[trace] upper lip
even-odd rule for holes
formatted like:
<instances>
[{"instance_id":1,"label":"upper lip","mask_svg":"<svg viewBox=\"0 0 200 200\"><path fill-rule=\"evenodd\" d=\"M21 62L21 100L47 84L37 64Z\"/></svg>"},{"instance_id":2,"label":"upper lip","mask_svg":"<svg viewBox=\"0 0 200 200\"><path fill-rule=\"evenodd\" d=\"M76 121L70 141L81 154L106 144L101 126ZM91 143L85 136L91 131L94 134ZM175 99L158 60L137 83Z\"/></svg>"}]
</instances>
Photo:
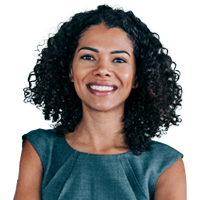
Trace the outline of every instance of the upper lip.
<instances>
[{"instance_id":1,"label":"upper lip","mask_svg":"<svg viewBox=\"0 0 200 200\"><path fill-rule=\"evenodd\" d=\"M117 86L111 83L107 82L91 82L87 84L87 86L92 85L106 86L113 87L117 88Z\"/></svg>"}]
</instances>

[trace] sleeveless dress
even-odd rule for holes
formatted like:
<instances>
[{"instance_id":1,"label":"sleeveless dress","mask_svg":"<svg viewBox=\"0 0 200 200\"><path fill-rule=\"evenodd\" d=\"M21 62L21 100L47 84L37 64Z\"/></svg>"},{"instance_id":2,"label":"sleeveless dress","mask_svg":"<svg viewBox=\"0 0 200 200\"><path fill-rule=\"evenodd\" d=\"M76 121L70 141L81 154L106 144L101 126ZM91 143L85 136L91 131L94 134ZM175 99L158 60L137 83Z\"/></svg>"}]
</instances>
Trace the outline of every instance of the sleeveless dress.
<instances>
[{"instance_id":1,"label":"sleeveless dress","mask_svg":"<svg viewBox=\"0 0 200 200\"><path fill-rule=\"evenodd\" d=\"M64 137L60 137L56 136L56 130L52 129L47 130L41 129L36 129L22 136L23 140L27 139L32 145L38 154L41 160L43 168L42 195L42 200L149 200L153 199L155 187L158 177L169 167L176 162L180 158L184 156L182 154L171 147L162 143L154 141L151 142L152 150L145 152L138 156L131 151L125 153L112 155L102 155L80 152L72 148L67 142Z\"/></svg>"}]
</instances>

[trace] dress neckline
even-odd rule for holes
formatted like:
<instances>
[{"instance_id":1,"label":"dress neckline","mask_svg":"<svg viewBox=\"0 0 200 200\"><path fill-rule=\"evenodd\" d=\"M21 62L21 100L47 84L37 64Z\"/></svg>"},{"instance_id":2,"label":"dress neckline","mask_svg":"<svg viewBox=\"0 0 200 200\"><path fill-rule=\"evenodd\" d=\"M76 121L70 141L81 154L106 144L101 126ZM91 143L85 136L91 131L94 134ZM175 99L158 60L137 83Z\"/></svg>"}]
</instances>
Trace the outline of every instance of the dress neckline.
<instances>
[{"instance_id":1,"label":"dress neckline","mask_svg":"<svg viewBox=\"0 0 200 200\"><path fill-rule=\"evenodd\" d=\"M77 153L85 155L89 156L87 155L94 156L109 157L114 157L123 155L130 154L132 151L131 150L123 153L117 154L95 154L84 152L79 151L71 147L68 143L64 136L62 138L65 143L68 147L69 148L76 153L79 152Z\"/></svg>"}]
</instances>

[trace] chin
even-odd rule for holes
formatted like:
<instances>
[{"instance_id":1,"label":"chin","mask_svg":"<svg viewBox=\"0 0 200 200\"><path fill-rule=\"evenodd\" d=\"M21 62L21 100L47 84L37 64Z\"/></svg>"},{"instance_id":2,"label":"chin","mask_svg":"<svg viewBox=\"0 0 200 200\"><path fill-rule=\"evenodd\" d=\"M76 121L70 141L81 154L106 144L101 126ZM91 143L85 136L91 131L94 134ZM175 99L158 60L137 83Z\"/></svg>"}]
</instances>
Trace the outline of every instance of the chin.
<instances>
[{"instance_id":1,"label":"chin","mask_svg":"<svg viewBox=\"0 0 200 200\"><path fill-rule=\"evenodd\" d=\"M107 105L104 103L105 104L101 103L103 104L98 103L98 104L93 105L89 104L91 105L85 105L90 108L89 109L100 112L107 112L117 110L119 111L120 109L124 110L124 103L117 106L113 105Z\"/></svg>"}]
</instances>

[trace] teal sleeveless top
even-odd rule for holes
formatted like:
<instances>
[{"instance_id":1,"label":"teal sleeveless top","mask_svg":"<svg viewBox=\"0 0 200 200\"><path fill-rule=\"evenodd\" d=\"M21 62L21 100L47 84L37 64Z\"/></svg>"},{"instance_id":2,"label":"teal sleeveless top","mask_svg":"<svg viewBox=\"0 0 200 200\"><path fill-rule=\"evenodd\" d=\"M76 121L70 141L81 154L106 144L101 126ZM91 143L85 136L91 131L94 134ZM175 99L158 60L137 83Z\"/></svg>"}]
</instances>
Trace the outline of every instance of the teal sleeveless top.
<instances>
[{"instance_id":1,"label":"teal sleeveless top","mask_svg":"<svg viewBox=\"0 0 200 200\"><path fill-rule=\"evenodd\" d=\"M183 155L171 147L162 143L154 141L151 142L152 150L145 152L138 156L131 151L125 153L112 155L102 155L80 152L74 149L66 142L65 138L56 136L56 130L52 129L47 130L41 129L36 129L22 136L23 140L27 139L32 145L38 154L41 160L43 168L42 195L42 200L123 200L149 200L153 199L155 187L158 178L163 172L180 158L184 156Z\"/></svg>"}]
</instances>

